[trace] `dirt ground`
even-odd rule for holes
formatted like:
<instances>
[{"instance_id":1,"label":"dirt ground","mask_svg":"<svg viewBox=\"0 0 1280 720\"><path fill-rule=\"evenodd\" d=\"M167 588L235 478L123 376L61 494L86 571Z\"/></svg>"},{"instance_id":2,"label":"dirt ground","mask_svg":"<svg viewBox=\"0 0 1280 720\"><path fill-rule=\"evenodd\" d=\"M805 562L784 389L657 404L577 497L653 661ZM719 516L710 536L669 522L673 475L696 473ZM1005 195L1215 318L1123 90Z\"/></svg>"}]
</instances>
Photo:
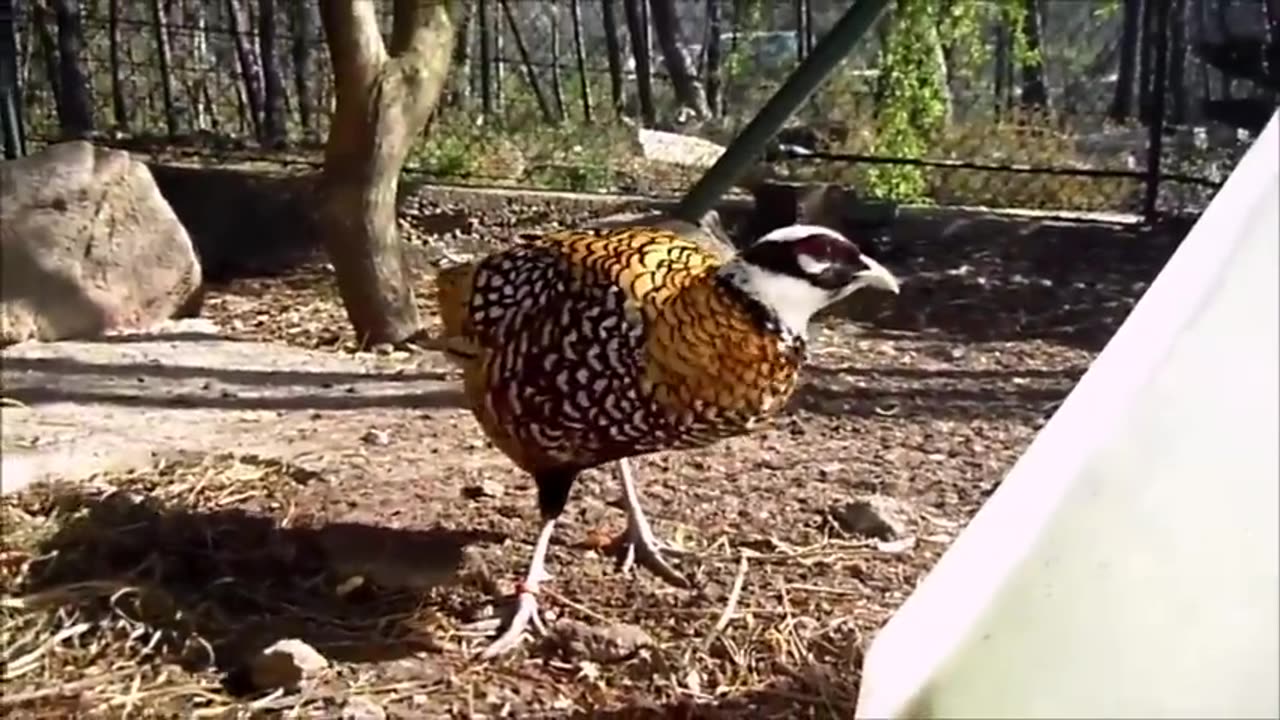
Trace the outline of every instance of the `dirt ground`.
<instances>
[{"instance_id":1,"label":"dirt ground","mask_svg":"<svg viewBox=\"0 0 1280 720\"><path fill-rule=\"evenodd\" d=\"M901 298L854 303L816 321L812 361L789 409L769 429L698 451L647 456L636 463L642 498L660 536L690 552L678 566L698 581L694 591L674 590L644 571L621 575L602 545L624 526L616 483L607 471L590 472L578 483L555 539L542 603L551 635L488 665L467 657L485 641L462 626L497 612L526 564L538 526L533 484L485 442L469 413L458 407L367 404L340 411L297 404L289 413L343 413L368 434L334 439L331 455L308 462L226 452L195 454L73 485L40 485L0 499L6 531L0 546L0 635L4 652L3 707L11 717L241 717L276 714L330 717L849 717L853 710L862 655L874 634L975 512L1117 326L1179 239L1168 233L1129 233L1043 224L1018 232L980 224L894 245L883 260L906 280ZM327 268L318 263L280 277L243 280L211 289L203 314L237 336L349 354L350 336ZM299 638L326 656L330 665L295 691L253 691L248 661L281 638ZM879 535L848 526L844 506L871 495L895 504L899 532ZM386 351L366 355L372 372L446 372L439 357ZM423 271L418 296L424 312L431 313L430 273Z\"/></svg>"}]
</instances>

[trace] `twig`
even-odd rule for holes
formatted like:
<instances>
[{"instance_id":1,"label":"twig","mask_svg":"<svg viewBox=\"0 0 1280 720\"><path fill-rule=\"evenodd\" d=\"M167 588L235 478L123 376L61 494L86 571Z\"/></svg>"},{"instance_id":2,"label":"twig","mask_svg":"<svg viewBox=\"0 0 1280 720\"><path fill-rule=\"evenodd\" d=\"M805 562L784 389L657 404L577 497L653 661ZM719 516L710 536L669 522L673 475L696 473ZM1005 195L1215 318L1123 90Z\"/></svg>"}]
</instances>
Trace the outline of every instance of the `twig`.
<instances>
[{"instance_id":1,"label":"twig","mask_svg":"<svg viewBox=\"0 0 1280 720\"><path fill-rule=\"evenodd\" d=\"M866 595L865 591L808 584L794 583L787 585L787 589L798 591L840 596L849 596L860 597Z\"/></svg>"},{"instance_id":2,"label":"twig","mask_svg":"<svg viewBox=\"0 0 1280 720\"><path fill-rule=\"evenodd\" d=\"M23 693L8 694L0 695L0 706L21 705L36 700L63 695L69 695L77 693L83 689L104 683L109 680L128 674L132 670L121 670L61 684L55 687L48 687Z\"/></svg>"},{"instance_id":3,"label":"twig","mask_svg":"<svg viewBox=\"0 0 1280 720\"><path fill-rule=\"evenodd\" d=\"M743 588L748 567L747 555L743 552L740 556L739 567L724 608L717 621L702 643L703 649L708 648L718 634L724 630L730 622L738 604Z\"/></svg>"},{"instance_id":4,"label":"twig","mask_svg":"<svg viewBox=\"0 0 1280 720\"><path fill-rule=\"evenodd\" d=\"M556 602L562 604L583 614L598 622L607 624L612 622L609 618L588 608L581 604L571 600L551 590L544 588L542 593Z\"/></svg>"}]
</instances>

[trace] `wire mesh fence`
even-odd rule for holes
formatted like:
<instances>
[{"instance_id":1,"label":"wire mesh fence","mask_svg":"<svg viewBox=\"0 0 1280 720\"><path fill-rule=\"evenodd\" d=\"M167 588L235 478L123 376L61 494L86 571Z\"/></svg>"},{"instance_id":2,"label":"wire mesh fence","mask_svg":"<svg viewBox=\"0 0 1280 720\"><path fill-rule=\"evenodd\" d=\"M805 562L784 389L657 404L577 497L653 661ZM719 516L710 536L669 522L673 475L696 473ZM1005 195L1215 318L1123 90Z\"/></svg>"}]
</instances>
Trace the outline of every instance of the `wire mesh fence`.
<instances>
[{"instance_id":1,"label":"wire mesh fence","mask_svg":"<svg viewBox=\"0 0 1280 720\"><path fill-rule=\"evenodd\" d=\"M944 204L1124 212L1201 209L1250 139L1206 110L1217 98L1259 97L1275 106L1275 89L1226 75L1194 49L1266 24L1263 0L1028 0L1014 23L1003 9L1010 3L957 0L938 9L925 27L910 27L905 11L884 13L876 28L802 109L763 159L775 175L851 184L866 196ZM637 125L728 142L847 8L830 0L797 0L773 4L735 0L474 0L456 18L458 41L443 102L412 151L407 169L440 181L521 185L585 191L670 192L688 186L699 168L647 158L637 140ZM16 17L16 75L26 133L36 143L87 132L105 141L211 153L222 160L253 159L284 163L318 163L334 94L318 2L259 0L36 0L20 3ZM904 56L897 48L922 42L937 51ZM384 3L384 31L390 32L390 3ZM917 115L938 118L922 132Z\"/></svg>"}]
</instances>

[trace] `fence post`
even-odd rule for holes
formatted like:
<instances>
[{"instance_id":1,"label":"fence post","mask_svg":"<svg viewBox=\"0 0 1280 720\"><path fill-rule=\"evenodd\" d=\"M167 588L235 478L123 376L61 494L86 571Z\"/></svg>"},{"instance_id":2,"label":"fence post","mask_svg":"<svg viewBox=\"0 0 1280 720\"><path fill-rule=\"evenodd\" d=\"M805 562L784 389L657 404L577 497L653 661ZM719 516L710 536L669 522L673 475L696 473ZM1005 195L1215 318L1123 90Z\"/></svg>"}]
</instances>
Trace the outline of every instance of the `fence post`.
<instances>
[{"instance_id":1,"label":"fence post","mask_svg":"<svg viewBox=\"0 0 1280 720\"><path fill-rule=\"evenodd\" d=\"M15 10L13 0L0 0L0 125L2 129L4 144L4 155L6 159L14 159L26 155L24 131L21 113L21 94L17 68L17 51L15 31Z\"/></svg>"},{"instance_id":2,"label":"fence post","mask_svg":"<svg viewBox=\"0 0 1280 720\"><path fill-rule=\"evenodd\" d=\"M1156 14L1155 45L1155 66L1153 72L1153 89L1150 95L1153 105L1150 116L1146 189L1143 215L1148 224L1156 219L1162 175L1163 136L1165 124L1165 111L1167 88L1168 36L1169 26L1170 0L1160 0Z\"/></svg>"}]
</instances>

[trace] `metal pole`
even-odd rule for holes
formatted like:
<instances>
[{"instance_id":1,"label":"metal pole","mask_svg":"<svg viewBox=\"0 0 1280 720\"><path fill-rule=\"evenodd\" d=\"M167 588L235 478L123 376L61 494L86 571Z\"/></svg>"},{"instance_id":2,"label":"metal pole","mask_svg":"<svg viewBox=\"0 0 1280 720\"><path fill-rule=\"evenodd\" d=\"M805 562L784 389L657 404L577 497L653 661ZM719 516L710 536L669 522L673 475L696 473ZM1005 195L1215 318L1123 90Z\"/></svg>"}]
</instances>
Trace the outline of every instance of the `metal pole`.
<instances>
[{"instance_id":1,"label":"metal pole","mask_svg":"<svg viewBox=\"0 0 1280 720\"><path fill-rule=\"evenodd\" d=\"M723 153L681 200L674 212L675 217L696 224L746 170L765 145L829 75L850 53L891 0L855 0L853 5L812 50Z\"/></svg>"},{"instance_id":2,"label":"metal pole","mask_svg":"<svg viewBox=\"0 0 1280 720\"><path fill-rule=\"evenodd\" d=\"M1161 172L1167 84L1169 0L1160 0L1159 8L1156 14L1154 71L1149 136L1148 172L1144 205L1144 219L1148 222L1154 222L1158 211L1159 192L1162 178Z\"/></svg>"}]
</instances>

